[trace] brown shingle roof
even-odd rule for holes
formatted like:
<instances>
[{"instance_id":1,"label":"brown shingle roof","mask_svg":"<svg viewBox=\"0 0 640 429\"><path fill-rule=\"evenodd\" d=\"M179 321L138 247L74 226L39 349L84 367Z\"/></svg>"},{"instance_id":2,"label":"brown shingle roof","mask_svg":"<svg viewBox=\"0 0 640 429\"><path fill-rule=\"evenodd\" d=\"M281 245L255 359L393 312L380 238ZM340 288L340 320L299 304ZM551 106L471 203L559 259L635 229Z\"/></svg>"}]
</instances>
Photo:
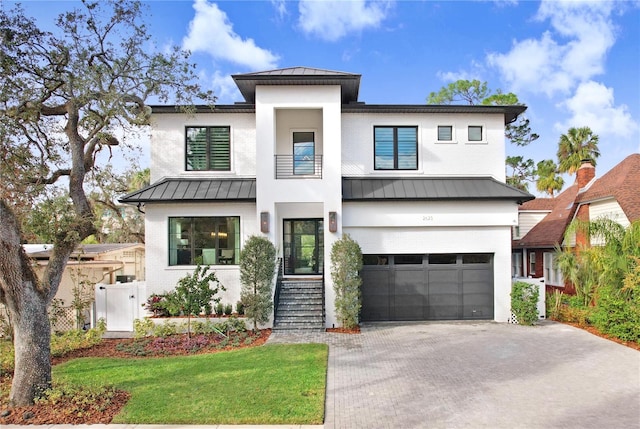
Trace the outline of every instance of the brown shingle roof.
<instances>
[{"instance_id":1,"label":"brown shingle roof","mask_svg":"<svg viewBox=\"0 0 640 429\"><path fill-rule=\"evenodd\" d=\"M530 210L541 211L552 211L556 204L556 198L536 198L536 199L528 201L519 206L519 211L526 211Z\"/></svg>"},{"instance_id":2,"label":"brown shingle roof","mask_svg":"<svg viewBox=\"0 0 640 429\"><path fill-rule=\"evenodd\" d=\"M577 201L581 203L586 203L605 198L614 198L619 204L630 222L640 219L640 154L632 154L625 159L600 178L596 180L588 190L578 196Z\"/></svg>"},{"instance_id":3,"label":"brown shingle roof","mask_svg":"<svg viewBox=\"0 0 640 429\"><path fill-rule=\"evenodd\" d=\"M591 186L582 193L578 194L578 187L575 183L556 198L551 200L555 203L551 212L522 238L514 243L514 247L546 247L550 248L562 242L564 233L568 225L574 217L576 209L580 203L586 203L607 198L614 198L620 205L625 214L631 222L640 219L640 154L632 154L625 159L600 178L594 181ZM541 201L546 199L537 199L523 204L519 210L537 210L549 202Z\"/></svg>"},{"instance_id":4,"label":"brown shingle roof","mask_svg":"<svg viewBox=\"0 0 640 429\"><path fill-rule=\"evenodd\" d=\"M551 212L541 221L536 225L522 238L516 242L519 247L546 247L553 248L556 244L561 243L567 226L573 218L577 205L575 201L578 189L575 183L552 200L556 203Z\"/></svg>"}]
</instances>

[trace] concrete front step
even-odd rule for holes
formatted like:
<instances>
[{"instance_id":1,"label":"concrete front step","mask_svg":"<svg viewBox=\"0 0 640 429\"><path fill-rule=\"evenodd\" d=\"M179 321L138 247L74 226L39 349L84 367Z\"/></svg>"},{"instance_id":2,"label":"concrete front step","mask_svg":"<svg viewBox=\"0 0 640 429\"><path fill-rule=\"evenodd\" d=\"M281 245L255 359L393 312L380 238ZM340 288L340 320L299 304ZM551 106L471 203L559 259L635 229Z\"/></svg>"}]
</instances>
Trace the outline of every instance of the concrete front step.
<instances>
[{"instance_id":1,"label":"concrete front step","mask_svg":"<svg viewBox=\"0 0 640 429\"><path fill-rule=\"evenodd\" d=\"M323 285L322 282L283 282L280 287L284 289L289 288L305 288L318 289L322 289Z\"/></svg>"},{"instance_id":2,"label":"concrete front step","mask_svg":"<svg viewBox=\"0 0 640 429\"><path fill-rule=\"evenodd\" d=\"M278 313L278 322L298 322L296 321L304 322L308 321L317 322L322 322L322 313L318 314L319 313L311 314L282 314Z\"/></svg>"},{"instance_id":3,"label":"concrete front step","mask_svg":"<svg viewBox=\"0 0 640 429\"><path fill-rule=\"evenodd\" d=\"M299 316L303 317L308 316L318 316L318 315L322 316L322 308L305 308L301 309L297 308L293 308L287 307L289 308L278 308L277 315L280 316Z\"/></svg>"},{"instance_id":4,"label":"concrete front step","mask_svg":"<svg viewBox=\"0 0 640 429\"><path fill-rule=\"evenodd\" d=\"M322 303L322 296L315 295L280 295L279 302L299 302L303 301L316 302Z\"/></svg>"},{"instance_id":5,"label":"concrete front step","mask_svg":"<svg viewBox=\"0 0 640 429\"><path fill-rule=\"evenodd\" d=\"M322 295L323 293L324 292L320 289L314 288L292 288L288 289L281 289L279 294L317 294Z\"/></svg>"},{"instance_id":6,"label":"concrete front step","mask_svg":"<svg viewBox=\"0 0 640 429\"><path fill-rule=\"evenodd\" d=\"M279 331L283 330L292 331L307 330L311 329L324 331L324 325L321 323L277 323L273 328L273 330Z\"/></svg>"},{"instance_id":7,"label":"concrete front step","mask_svg":"<svg viewBox=\"0 0 640 429\"><path fill-rule=\"evenodd\" d=\"M289 279L282 282L280 290L279 301L276 313L276 319L274 325L274 331L295 332L324 332L323 282L322 280L300 279L293 280Z\"/></svg>"}]
</instances>

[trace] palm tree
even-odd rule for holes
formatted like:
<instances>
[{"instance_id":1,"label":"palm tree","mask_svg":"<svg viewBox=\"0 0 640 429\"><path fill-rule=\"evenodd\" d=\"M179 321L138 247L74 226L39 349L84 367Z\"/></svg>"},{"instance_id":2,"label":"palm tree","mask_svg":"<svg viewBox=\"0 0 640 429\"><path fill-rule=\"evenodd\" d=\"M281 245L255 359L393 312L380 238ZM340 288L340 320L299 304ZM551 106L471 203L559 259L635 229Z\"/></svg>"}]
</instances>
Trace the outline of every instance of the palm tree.
<instances>
[{"instance_id":1,"label":"palm tree","mask_svg":"<svg viewBox=\"0 0 640 429\"><path fill-rule=\"evenodd\" d=\"M537 191L548 193L553 199L555 191L560 191L564 184L564 179L558 173L558 166L551 160L544 160L537 163L537 171L536 171L538 178L536 184Z\"/></svg>"},{"instance_id":2,"label":"palm tree","mask_svg":"<svg viewBox=\"0 0 640 429\"><path fill-rule=\"evenodd\" d=\"M567 133L560 136L559 145L557 155L559 163L558 170L559 173L568 173L571 175L575 173L584 159L590 159L595 167L595 159L600 156L598 145L599 137L592 132L590 128L585 126L580 128L571 127Z\"/></svg>"},{"instance_id":3,"label":"palm tree","mask_svg":"<svg viewBox=\"0 0 640 429\"><path fill-rule=\"evenodd\" d=\"M137 171L131 173L131 175L128 180L129 191L133 191L141 189L149 185L150 183L150 168L145 168L145 169Z\"/></svg>"}]
</instances>

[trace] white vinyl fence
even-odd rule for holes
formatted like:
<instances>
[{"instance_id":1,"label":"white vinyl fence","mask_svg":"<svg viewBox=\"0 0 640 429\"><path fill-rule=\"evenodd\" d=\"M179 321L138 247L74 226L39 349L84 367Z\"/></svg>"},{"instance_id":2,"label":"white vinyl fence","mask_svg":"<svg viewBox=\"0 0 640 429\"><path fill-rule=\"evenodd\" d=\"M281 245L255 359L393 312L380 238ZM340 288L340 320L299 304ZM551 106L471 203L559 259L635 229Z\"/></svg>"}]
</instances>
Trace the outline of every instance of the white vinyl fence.
<instances>
[{"instance_id":1,"label":"white vinyl fence","mask_svg":"<svg viewBox=\"0 0 640 429\"><path fill-rule=\"evenodd\" d=\"M146 300L146 282L142 282L135 281L130 283L104 284L96 284L95 289L95 320L105 319L107 331L133 332L133 320L143 318L146 314L142 306Z\"/></svg>"},{"instance_id":2,"label":"white vinyl fence","mask_svg":"<svg viewBox=\"0 0 640 429\"><path fill-rule=\"evenodd\" d=\"M545 279L543 278L513 277L512 279L512 283L518 282L523 282L540 286L539 287L539 297L538 301L537 306L538 315L539 319L546 319L546 292ZM513 323L514 319L509 322ZM517 323L517 321L514 322Z\"/></svg>"}]
</instances>

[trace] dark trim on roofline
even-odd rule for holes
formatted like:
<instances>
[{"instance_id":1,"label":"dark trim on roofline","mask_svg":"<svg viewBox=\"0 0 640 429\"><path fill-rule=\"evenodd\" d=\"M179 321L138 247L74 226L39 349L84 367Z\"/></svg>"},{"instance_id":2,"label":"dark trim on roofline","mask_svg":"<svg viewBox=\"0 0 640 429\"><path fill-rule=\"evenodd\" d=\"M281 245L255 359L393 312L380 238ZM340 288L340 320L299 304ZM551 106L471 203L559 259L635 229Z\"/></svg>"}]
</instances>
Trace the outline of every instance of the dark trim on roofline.
<instances>
[{"instance_id":1,"label":"dark trim on roofline","mask_svg":"<svg viewBox=\"0 0 640 429\"><path fill-rule=\"evenodd\" d=\"M510 124L518 118L528 107L523 105L501 106L469 105L386 105L374 104L370 105L363 103L351 103L347 104L342 104L342 113L363 113L376 114L399 113L428 114L503 114L505 118L505 124ZM231 105L218 105L214 106L202 105L193 106L193 113L212 113L216 114L221 113L246 113L255 114L255 104L242 103ZM172 105L151 105L152 114L171 114L182 113L180 106Z\"/></svg>"},{"instance_id":2,"label":"dark trim on roofline","mask_svg":"<svg viewBox=\"0 0 640 429\"><path fill-rule=\"evenodd\" d=\"M505 124L511 123L528 108L524 105L513 105L509 106L503 105L492 105L488 106L484 105L387 105L371 104L373 105L355 104L347 104L342 106L342 113L416 113L439 114L503 114L505 117Z\"/></svg>"}]
</instances>

